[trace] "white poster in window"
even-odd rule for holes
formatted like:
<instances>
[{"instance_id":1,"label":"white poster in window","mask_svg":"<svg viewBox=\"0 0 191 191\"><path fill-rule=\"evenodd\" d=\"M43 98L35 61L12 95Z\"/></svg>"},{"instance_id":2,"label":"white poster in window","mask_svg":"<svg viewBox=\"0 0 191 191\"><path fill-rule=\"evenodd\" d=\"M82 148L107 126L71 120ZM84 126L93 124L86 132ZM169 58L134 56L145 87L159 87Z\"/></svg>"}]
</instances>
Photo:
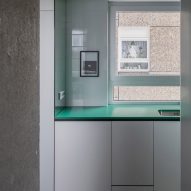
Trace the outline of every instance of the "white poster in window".
<instances>
[{"instance_id":1,"label":"white poster in window","mask_svg":"<svg viewBox=\"0 0 191 191\"><path fill-rule=\"evenodd\" d=\"M118 32L118 71L121 72L148 72L149 70L149 27L119 27Z\"/></svg>"}]
</instances>

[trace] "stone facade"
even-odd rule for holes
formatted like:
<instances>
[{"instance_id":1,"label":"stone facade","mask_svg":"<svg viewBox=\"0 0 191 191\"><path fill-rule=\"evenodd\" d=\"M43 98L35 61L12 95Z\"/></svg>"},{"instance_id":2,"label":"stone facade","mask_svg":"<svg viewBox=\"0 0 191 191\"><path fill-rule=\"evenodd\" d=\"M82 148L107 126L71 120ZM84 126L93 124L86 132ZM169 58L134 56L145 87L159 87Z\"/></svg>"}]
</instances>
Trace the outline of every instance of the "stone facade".
<instances>
[{"instance_id":1,"label":"stone facade","mask_svg":"<svg viewBox=\"0 0 191 191\"><path fill-rule=\"evenodd\" d=\"M118 18L117 26L121 27L124 26L146 26L150 27L150 74L161 73L180 73L180 12L118 12L117 18Z\"/></svg>"}]
</instances>

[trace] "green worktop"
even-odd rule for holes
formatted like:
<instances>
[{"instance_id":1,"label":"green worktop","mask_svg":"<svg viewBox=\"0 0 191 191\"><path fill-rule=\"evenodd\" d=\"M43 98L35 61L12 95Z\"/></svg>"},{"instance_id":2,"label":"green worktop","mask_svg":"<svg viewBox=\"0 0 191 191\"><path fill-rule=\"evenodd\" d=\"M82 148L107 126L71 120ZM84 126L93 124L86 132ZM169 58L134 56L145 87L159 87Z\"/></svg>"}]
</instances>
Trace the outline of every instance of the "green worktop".
<instances>
[{"instance_id":1,"label":"green worktop","mask_svg":"<svg viewBox=\"0 0 191 191\"><path fill-rule=\"evenodd\" d=\"M104 121L109 120L107 121L113 120L111 121L118 120L152 120L163 121L167 120L172 121L179 121L181 117L173 116L161 116L158 112L158 110L180 110L180 105L170 104L138 104L129 104L125 105L111 105L100 107L57 107L55 111L55 120L58 121L95 121L93 120L100 121Z\"/></svg>"}]
</instances>

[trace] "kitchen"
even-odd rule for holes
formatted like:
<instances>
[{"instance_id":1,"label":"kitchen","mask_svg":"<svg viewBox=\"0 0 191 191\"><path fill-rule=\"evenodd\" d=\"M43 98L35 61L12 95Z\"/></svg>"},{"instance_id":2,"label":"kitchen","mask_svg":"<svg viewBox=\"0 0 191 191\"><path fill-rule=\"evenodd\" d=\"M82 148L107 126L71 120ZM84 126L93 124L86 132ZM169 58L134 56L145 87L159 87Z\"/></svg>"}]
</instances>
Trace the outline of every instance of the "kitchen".
<instances>
[{"instance_id":1,"label":"kitchen","mask_svg":"<svg viewBox=\"0 0 191 191\"><path fill-rule=\"evenodd\" d=\"M1 120L0 137L0 191L30 191L89 190L139 191L162 190L172 190L191 191L191 151L190 147L191 143L191 72L191 39L190 35L191 27L191 4L190 0L120 0L27 0L7 0L0 3L1 68L0 81L1 92L0 97L0 116Z\"/></svg>"},{"instance_id":2,"label":"kitchen","mask_svg":"<svg viewBox=\"0 0 191 191\"><path fill-rule=\"evenodd\" d=\"M58 12L61 8L60 3L58 10L56 8L55 43L55 105L55 191L68 190L111 190L120 191L143 190L148 191L152 190L175 191L180 191L180 113L176 115L180 110L180 3L145 3L126 3L99 1L93 2L65 1L65 10ZM61 17L62 20L56 19Z\"/></svg>"},{"instance_id":3,"label":"kitchen","mask_svg":"<svg viewBox=\"0 0 191 191\"><path fill-rule=\"evenodd\" d=\"M55 66L48 69L51 74L46 80L55 79L55 94L50 96L51 100L54 96L55 111L51 110L51 114L55 113L55 121L51 123L54 129L48 130L46 137L42 135L42 165L47 157L51 156L47 163L53 168L45 169L45 165L41 166L42 172L50 172L48 178L52 183L52 177L55 182L55 190L112 190L164 190L180 190L181 184L181 167L180 109L180 19L181 3L176 1L168 2L141 2L95 1L55 1ZM148 53L139 58L125 56L120 58L120 51L127 52L130 48L129 41L140 49L139 44L143 43L141 49ZM136 18L129 26L124 25L116 29L116 22L119 22L120 14L127 14L123 17ZM130 34L133 27L137 36L123 36L122 27ZM85 72L85 64L91 62L93 69ZM165 68L164 52L168 52L167 58L169 65ZM131 14L139 14L144 11L144 16L132 16ZM138 21L143 22L142 26L137 26ZM42 173L42 180L45 178L47 173ZM154 14L162 11L163 16ZM165 43L160 43L162 39L166 39ZM49 136L50 142L44 141ZM132 143L127 141L133 137ZM134 157L135 163L129 157ZM55 76L51 71L55 69ZM123 65L124 62L132 64ZM171 17L170 14L178 14ZM56 156L52 156L53 150ZM125 156L125 152L131 152ZM127 161L132 161L128 165ZM42 190L44 185L42 181Z\"/></svg>"}]
</instances>

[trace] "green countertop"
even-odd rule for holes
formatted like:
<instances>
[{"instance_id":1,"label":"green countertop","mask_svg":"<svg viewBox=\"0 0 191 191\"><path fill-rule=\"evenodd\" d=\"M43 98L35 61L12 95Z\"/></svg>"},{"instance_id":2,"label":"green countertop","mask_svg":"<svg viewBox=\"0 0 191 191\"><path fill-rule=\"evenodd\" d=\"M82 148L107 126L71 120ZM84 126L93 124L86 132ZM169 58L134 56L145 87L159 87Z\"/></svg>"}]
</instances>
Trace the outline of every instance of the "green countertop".
<instances>
[{"instance_id":1,"label":"green countertop","mask_svg":"<svg viewBox=\"0 0 191 191\"><path fill-rule=\"evenodd\" d=\"M129 120L140 120L149 121L153 120L160 121L179 121L181 117L173 116L161 116L158 111L159 110L180 110L180 105L165 104L128 104L126 105L110 105L103 107L60 107L56 108L55 113L55 120L58 121L102 121Z\"/></svg>"}]
</instances>

